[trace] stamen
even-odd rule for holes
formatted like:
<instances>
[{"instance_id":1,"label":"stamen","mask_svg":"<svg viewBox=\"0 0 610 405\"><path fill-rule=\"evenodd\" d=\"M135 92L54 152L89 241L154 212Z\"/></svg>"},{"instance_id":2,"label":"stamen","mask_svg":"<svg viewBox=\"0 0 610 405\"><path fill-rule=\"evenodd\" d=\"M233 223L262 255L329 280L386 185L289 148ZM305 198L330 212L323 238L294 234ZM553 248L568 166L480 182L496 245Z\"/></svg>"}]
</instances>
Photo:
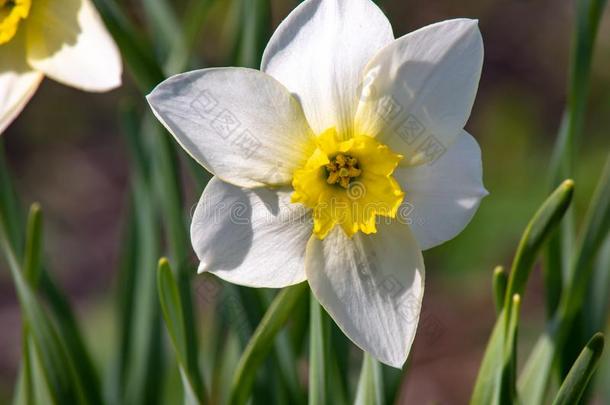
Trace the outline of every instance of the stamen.
<instances>
[{"instance_id":1,"label":"stamen","mask_svg":"<svg viewBox=\"0 0 610 405\"><path fill-rule=\"evenodd\" d=\"M358 161L356 158L342 154L338 154L333 158L331 160L325 167L328 174L327 181L328 184L338 184L347 190L352 179L360 176L361 170L358 165Z\"/></svg>"}]
</instances>

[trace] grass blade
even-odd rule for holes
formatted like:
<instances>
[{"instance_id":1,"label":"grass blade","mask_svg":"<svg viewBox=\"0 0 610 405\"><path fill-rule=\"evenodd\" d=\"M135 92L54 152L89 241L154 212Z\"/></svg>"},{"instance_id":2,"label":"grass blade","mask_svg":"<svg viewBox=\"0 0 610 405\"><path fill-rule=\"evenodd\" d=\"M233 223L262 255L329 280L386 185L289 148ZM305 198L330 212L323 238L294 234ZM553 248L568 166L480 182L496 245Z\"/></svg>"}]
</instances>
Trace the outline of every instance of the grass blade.
<instances>
[{"instance_id":1,"label":"grass blade","mask_svg":"<svg viewBox=\"0 0 610 405\"><path fill-rule=\"evenodd\" d=\"M26 378L28 381L32 390L28 399L30 404L58 404L55 399L51 391L51 387L48 380L39 351L39 349L36 345L34 340L30 334L26 333L24 341L24 345L23 349L26 360L28 376Z\"/></svg>"},{"instance_id":2,"label":"grass blade","mask_svg":"<svg viewBox=\"0 0 610 405\"><path fill-rule=\"evenodd\" d=\"M522 295L533 265L541 247L552 232L558 225L570 204L573 193L574 183L570 180L566 180L548 197L529 222L523 234L513 262L504 299L503 309L498 316L481 364L470 403L474 405L484 405L495 404L499 399L504 363L505 344L511 318L509 315L511 312L514 294Z\"/></svg>"},{"instance_id":3,"label":"grass blade","mask_svg":"<svg viewBox=\"0 0 610 405\"><path fill-rule=\"evenodd\" d=\"M240 7L241 18L242 24L240 28L240 40L236 56L236 65L251 68L259 68L263 52L270 35L270 20L271 6L269 0L238 0L241 2Z\"/></svg>"},{"instance_id":4,"label":"grass blade","mask_svg":"<svg viewBox=\"0 0 610 405\"><path fill-rule=\"evenodd\" d=\"M503 353L504 359L504 365L502 373L499 398L499 403L508 405L517 403L516 379L517 367L517 335L521 300L520 295L516 294L513 296L509 324L506 336Z\"/></svg>"},{"instance_id":5,"label":"grass blade","mask_svg":"<svg viewBox=\"0 0 610 405\"><path fill-rule=\"evenodd\" d=\"M328 357L329 353L329 325L321 306L314 296L310 293L310 329L309 370L309 392L308 401L309 405L324 405L328 403L327 392L327 382L330 377L327 366L329 361Z\"/></svg>"},{"instance_id":6,"label":"grass blade","mask_svg":"<svg viewBox=\"0 0 610 405\"><path fill-rule=\"evenodd\" d=\"M384 394L382 374L381 369L381 365L367 353L364 353L355 402L356 405L384 405Z\"/></svg>"},{"instance_id":7,"label":"grass blade","mask_svg":"<svg viewBox=\"0 0 610 405\"><path fill-rule=\"evenodd\" d=\"M552 232L556 229L571 203L575 183L571 180L565 180L545 201L532 218L526 228L519 244L513 263L508 283L505 299L505 308L510 308L512 297L516 294L522 295L534 262L542 245L548 238Z\"/></svg>"},{"instance_id":8,"label":"grass blade","mask_svg":"<svg viewBox=\"0 0 610 405\"><path fill-rule=\"evenodd\" d=\"M608 314L610 302L610 235L608 235L600 249L593 267L592 277L589 283L589 293L587 296L586 308L583 312L585 317L586 327L589 335L593 334L596 330L603 330Z\"/></svg>"},{"instance_id":9,"label":"grass blade","mask_svg":"<svg viewBox=\"0 0 610 405\"><path fill-rule=\"evenodd\" d=\"M496 309L496 313L499 314L504 306L504 300L506 292L508 278L503 266L497 266L494 270L492 285L493 290L494 294L494 300Z\"/></svg>"},{"instance_id":10,"label":"grass blade","mask_svg":"<svg viewBox=\"0 0 610 405\"><path fill-rule=\"evenodd\" d=\"M183 313L182 302L180 296L179 289L168 262L167 259L161 259L159 263L157 275L157 282L158 292L164 320L178 361L183 382L185 395L185 403L190 404L202 404L206 403L206 396L198 368L196 362L189 362L187 335L186 329L194 326L186 323Z\"/></svg>"},{"instance_id":11,"label":"grass blade","mask_svg":"<svg viewBox=\"0 0 610 405\"><path fill-rule=\"evenodd\" d=\"M23 226L24 220L23 213L20 209L17 196L12 182L10 177L10 173L6 159L3 139L0 139L0 214L4 219L7 236L16 252L20 255L23 253L23 243L24 237Z\"/></svg>"},{"instance_id":12,"label":"grass blade","mask_svg":"<svg viewBox=\"0 0 610 405\"><path fill-rule=\"evenodd\" d=\"M178 20L172 5L165 0L141 0L142 5L148 24L153 34L153 41L161 59L165 60L173 49L184 46L184 41L182 27Z\"/></svg>"},{"instance_id":13,"label":"grass blade","mask_svg":"<svg viewBox=\"0 0 610 405\"><path fill-rule=\"evenodd\" d=\"M140 134L147 130L141 124L135 111L131 108L123 109L121 124L127 139L134 168L132 182L132 214L134 218L129 242L134 244L126 253L135 252L134 256L126 259L121 275L129 284L131 289L122 291L126 294L120 296L122 307L121 324L125 329L121 331L121 355L118 366L120 376L116 390L121 400L130 404L146 403L153 404L160 400L161 378L163 353L160 309L157 291L156 270L160 244L160 231L153 189L149 181L150 171L150 160L147 153L150 145L143 144Z\"/></svg>"},{"instance_id":14,"label":"grass blade","mask_svg":"<svg viewBox=\"0 0 610 405\"><path fill-rule=\"evenodd\" d=\"M41 270L42 252L42 213L40 205L35 202L30 208L27 225L25 251L23 265L24 276L29 283L34 286L38 285Z\"/></svg>"},{"instance_id":15,"label":"grass blade","mask_svg":"<svg viewBox=\"0 0 610 405\"><path fill-rule=\"evenodd\" d=\"M555 343L550 332L544 332L532 350L520 376L519 375L518 388L519 397L524 404L542 404L547 396L547 392L552 371L553 362L555 351Z\"/></svg>"},{"instance_id":16,"label":"grass blade","mask_svg":"<svg viewBox=\"0 0 610 405\"><path fill-rule=\"evenodd\" d=\"M603 241L610 232L610 156L607 161L602 175L599 181L587 214L584 226L584 233L571 275L570 282L567 291L560 304L560 310L562 319L573 316L582 306L585 296L593 268L591 264L595 258Z\"/></svg>"},{"instance_id":17,"label":"grass blade","mask_svg":"<svg viewBox=\"0 0 610 405\"><path fill-rule=\"evenodd\" d=\"M0 247L4 254L9 266L22 310L23 321L27 330L31 332L32 340L27 342L36 345L41 359L40 363L49 385L49 392L53 403L85 403L85 394L82 384L74 370L73 364L67 356L66 347L61 340L56 328L48 317L34 292L24 277L12 247L7 237L3 218L0 215Z\"/></svg>"},{"instance_id":18,"label":"grass blade","mask_svg":"<svg viewBox=\"0 0 610 405\"><path fill-rule=\"evenodd\" d=\"M602 334L598 333L591 338L576 360L562 384L552 405L570 405L578 403L598 365L598 362L603 351L604 342L604 338Z\"/></svg>"},{"instance_id":19,"label":"grass blade","mask_svg":"<svg viewBox=\"0 0 610 405\"><path fill-rule=\"evenodd\" d=\"M576 4L576 18L571 51L567 102L554 149L550 168L551 187L555 187L561 180L573 176L573 157L576 153L584 125L585 114L590 83L590 77L594 46L600 21L607 0L578 0ZM567 219L556 234L551 238L547 251L547 264L544 277L546 291L547 315L552 316L557 308L562 289L562 275L567 275L571 265L571 254L574 238L573 216L570 211Z\"/></svg>"},{"instance_id":20,"label":"grass blade","mask_svg":"<svg viewBox=\"0 0 610 405\"><path fill-rule=\"evenodd\" d=\"M273 345L273 341L278 332L288 319L294 307L298 302L300 297L307 291L308 287L307 283L302 283L297 285L285 288L278 294L267 311L256 329L241 358L234 376L230 395L229 404L234 405L242 405L246 403L249 398L256 371L271 349Z\"/></svg>"}]
</instances>

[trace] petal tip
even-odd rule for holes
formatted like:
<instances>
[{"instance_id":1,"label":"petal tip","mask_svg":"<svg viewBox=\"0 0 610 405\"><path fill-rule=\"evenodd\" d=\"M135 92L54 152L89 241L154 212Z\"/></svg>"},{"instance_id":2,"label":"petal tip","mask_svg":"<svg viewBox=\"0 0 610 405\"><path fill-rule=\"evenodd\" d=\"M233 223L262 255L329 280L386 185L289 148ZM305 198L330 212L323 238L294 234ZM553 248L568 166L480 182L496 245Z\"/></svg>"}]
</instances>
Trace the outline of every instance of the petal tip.
<instances>
[{"instance_id":1,"label":"petal tip","mask_svg":"<svg viewBox=\"0 0 610 405\"><path fill-rule=\"evenodd\" d=\"M197 270L197 274L201 274L207 272L208 270L208 265L202 261L199 265Z\"/></svg>"}]
</instances>

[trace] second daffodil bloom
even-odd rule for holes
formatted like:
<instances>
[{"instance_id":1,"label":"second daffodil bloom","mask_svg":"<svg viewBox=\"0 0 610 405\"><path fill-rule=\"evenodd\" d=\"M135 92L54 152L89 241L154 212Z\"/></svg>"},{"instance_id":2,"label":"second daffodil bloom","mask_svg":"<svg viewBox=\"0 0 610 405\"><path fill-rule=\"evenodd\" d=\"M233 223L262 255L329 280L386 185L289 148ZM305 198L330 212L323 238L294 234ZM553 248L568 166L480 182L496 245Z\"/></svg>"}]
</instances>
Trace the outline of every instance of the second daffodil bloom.
<instances>
[{"instance_id":1,"label":"second daffodil bloom","mask_svg":"<svg viewBox=\"0 0 610 405\"><path fill-rule=\"evenodd\" d=\"M417 327L424 288L424 264L421 251L453 238L467 225L487 191L483 188L480 150L474 138L463 130L475 98L483 61L482 39L475 20L459 19L432 24L395 40L389 21L375 4L368 0L304 0L277 28L265 50L260 71L242 68L204 69L177 75L160 84L147 98L156 115L187 152L213 175L195 210L191 228L192 243L201 263L199 270L211 272L228 281L246 286L279 288L307 280L316 298L353 343L388 365L401 368L407 358Z\"/></svg>"},{"instance_id":2,"label":"second daffodil bloom","mask_svg":"<svg viewBox=\"0 0 610 405\"><path fill-rule=\"evenodd\" d=\"M95 92L111 90L121 84L122 64L118 50L103 24L96 10L90 0L0 0L0 134L15 119L35 92L45 75L59 82L82 90Z\"/></svg>"}]
</instances>

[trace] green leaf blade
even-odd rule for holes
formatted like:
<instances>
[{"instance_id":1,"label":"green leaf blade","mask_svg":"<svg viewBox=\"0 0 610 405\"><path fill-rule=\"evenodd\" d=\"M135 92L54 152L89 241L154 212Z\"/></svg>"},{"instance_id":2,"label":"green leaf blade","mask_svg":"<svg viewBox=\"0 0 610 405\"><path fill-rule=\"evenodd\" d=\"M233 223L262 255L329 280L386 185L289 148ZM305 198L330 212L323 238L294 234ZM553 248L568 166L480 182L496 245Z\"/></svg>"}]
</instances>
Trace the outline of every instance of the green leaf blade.
<instances>
[{"instance_id":1,"label":"green leaf blade","mask_svg":"<svg viewBox=\"0 0 610 405\"><path fill-rule=\"evenodd\" d=\"M602 334L598 333L592 337L576 360L562 384L552 405L570 405L578 403L596 369L604 347L604 338Z\"/></svg>"},{"instance_id":2,"label":"green leaf blade","mask_svg":"<svg viewBox=\"0 0 610 405\"><path fill-rule=\"evenodd\" d=\"M157 284L159 297L164 321L169 334L179 364L181 376L183 383L185 399L188 404L206 404L204 388L199 376L199 371L193 369L193 363L188 361L189 355L187 348L187 341L185 329L193 326L185 324L181 299L178 286L167 259L163 258L159 261L157 276ZM194 363L195 368L198 365Z\"/></svg>"},{"instance_id":3,"label":"green leaf blade","mask_svg":"<svg viewBox=\"0 0 610 405\"><path fill-rule=\"evenodd\" d=\"M307 291L308 287L307 283L302 283L283 289L276 297L260 322L241 357L235 373L231 389L229 404L234 405L242 405L246 403L249 398L256 371L271 349L273 345L273 340L282 326L284 325L302 295Z\"/></svg>"}]
</instances>

